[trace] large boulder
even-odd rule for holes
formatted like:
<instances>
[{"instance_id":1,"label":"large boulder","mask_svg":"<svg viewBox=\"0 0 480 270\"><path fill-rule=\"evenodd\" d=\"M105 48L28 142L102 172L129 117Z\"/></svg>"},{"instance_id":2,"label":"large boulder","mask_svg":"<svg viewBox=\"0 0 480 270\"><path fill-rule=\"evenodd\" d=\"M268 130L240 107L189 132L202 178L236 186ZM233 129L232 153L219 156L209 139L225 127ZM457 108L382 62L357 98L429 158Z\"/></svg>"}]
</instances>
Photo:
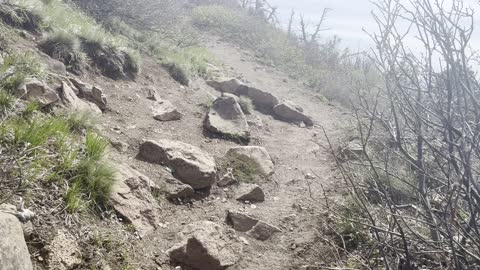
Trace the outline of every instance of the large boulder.
<instances>
[{"instance_id":1,"label":"large boulder","mask_svg":"<svg viewBox=\"0 0 480 270\"><path fill-rule=\"evenodd\" d=\"M241 95L245 95L249 97L252 101L252 102L255 106L256 109L259 109L264 111L271 112L275 106L279 104L279 102L277 98L272 94L268 92L252 87L248 87L248 89L245 93L241 93Z\"/></svg>"},{"instance_id":2,"label":"large boulder","mask_svg":"<svg viewBox=\"0 0 480 270\"><path fill-rule=\"evenodd\" d=\"M38 102L42 106L46 106L56 102L60 99L56 91L52 89L43 82L37 79L33 78L25 79L25 82L17 89L16 94L26 100Z\"/></svg>"},{"instance_id":3,"label":"large boulder","mask_svg":"<svg viewBox=\"0 0 480 270\"><path fill-rule=\"evenodd\" d=\"M308 116L303 113L301 109L299 110L298 106L288 101L286 101L282 103L277 105L273 108L274 114L280 118L282 120L289 122L301 122L305 123L306 126L313 126L314 124L312 119Z\"/></svg>"},{"instance_id":4,"label":"large boulder","mask_svg":"<svg viewBox=\"0 0 480 270\"><path fill-rule=\"evenodd\" d=\"M170 101L166 100L162 100L155 102L155 103L152 107L152 111L154 119L161 121L174 121L179 120L181 119L183 115L178 110Z\"/></svg>"},{"instance_id":5,"label":"large boulder","mask_svg":"<svg viewBox=\"0 0 480 270\"><path fill-rule=\"evenodd\" d=\"M205 125L208 130L215 133L224 135L233 138L237 138L243 140L248 140L250 135L249 132L249 127L247 123L246 118L239 104L235 98L231 97L221 97L214 101L213 106L211 107L206 119Z\"/></svg>"},{"instance_id":6,"label":"large boulder","mask_svg":"<svg viewBox=\"0 0 480 270\"><path fill-rule=\"evenodd\" d=\"M255 168L250 168L254 170L259 174L265 176L271 176L274 172L274 165L270 155L265 148L257 146L240 146L238 147L234 147L229 149L226 155L228 159L237 159L243 162L248 164Z\"/></svg>"},{"instance_id":7,"label":"large boulder","mask_svg":"<svg viewBox=\"0 0 480 270\"><path fill-rule=\"evenodd\" d=\"M187 225L180 234L181 241L168 251L170 258L173 262L179 264L199 270L223 270L236 264L239 260L243 249L243 245L238 239L233 231L223 229L220 225L214 223L209 221L200 221Z\"/></svg>"},{"instance_id":8,"label":"large boulder","mask_svg":"<svg viewBox=\"0 0 480 270\"><path fill-rule=\"evenodd\" d=\"M65 105L75 111L82 112L80 111L85 111L89 112L93 114L100 114L102 113L100 109L94 104L83 100L78 97L73 89L72 85L68 82L63 81L61 90L60 95L62 100Z\"/></svg>"},{"instance_id":9,"label":"large boulder","mask_svg":"<svg viewBox=\"0 0 480 270\"><path fill-rule=\"evenodd\" d=\"M207 81L208 85L223 93L238 94L239 94L245 91L248 87L242 82L239 79L235 78L231 78L229 79L225 79L211 80Z\"/></svg>"},{"instance_id":10,"label":"large boulder","mask_svg":"<svg viewBox=\"0 0 480 270\"><path fill-rule=\"evenodd\" d=\"M175 176L181 181L191 186L195 189L207 188L214 184L216 180L216 166L214 158L197 147L181 142L168 140L162 139L164 140L152 141L147 141L142 144L140 148L139 157L148 162L167 166L171 168Z\"/></svg>"},{"instance_id":11,"label":"large boulder","mask_svg":"<svg viewBox=\"0 0 480 270\"><path fill-rule=\"evenodd\" d=\"M156 200L151 193L151 189L156 187L147 177L125 165L119 164L117 168L118 175L117 180L114 186L111 199L114 209L123 217L132 224L141 236L146 235L156 229L160 221L159 215L160 209Z\"/></svg>"},{"instance_id":12,"label":"large boulder","mask_svg":"<svg viewBox=\"0 0 480 270\"><path fill-rule=\"evenodd\" d=\"M0 209L0 269L5 270L31 270L33 269L28 249L24 239L24 235L21 224L17 217L9 213L4 212Z\"/></svg>"}]
</instances>

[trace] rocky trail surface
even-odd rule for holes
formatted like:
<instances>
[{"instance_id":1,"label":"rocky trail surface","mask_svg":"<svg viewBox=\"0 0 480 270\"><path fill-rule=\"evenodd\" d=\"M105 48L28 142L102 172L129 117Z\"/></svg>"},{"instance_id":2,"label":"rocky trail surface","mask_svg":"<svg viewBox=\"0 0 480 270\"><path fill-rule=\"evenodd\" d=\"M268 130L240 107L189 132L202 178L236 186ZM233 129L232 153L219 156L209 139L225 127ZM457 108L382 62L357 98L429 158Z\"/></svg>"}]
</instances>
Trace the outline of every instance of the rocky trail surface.
<instances>
[{"instance_id":1,"label":"rocky trail surface","mask_svg":"<svg viewBox=\"0 0 480 270\"><path fill-rule=\"evenodd\" d=\"M59 219L46 209L36 209L41 219L34 220L36 234L48 234L49 246L31 254L34 268L45 269L44 253L46 249L48 269L81 269L81 258L95 257L95 248L85 248L84 238L106 233L122 239L129 261L134 269L188 269L204 270L231 269L254 270L305 269L311 263L332 261L332 256L324 241L325 225L328 221L323 204L325 195L338 194L336 188L340 183L339 174L328 151L324 132L336 140L348 136L348 114L338 107L325 103L323 99L273 67L260 64L252 53L238 49L229 44L217 41L209 44L209 49L222 64L210 67L216 75L211 81L197 79L187 87L177 83L153 60L145 56L141 75L134 81L115 81L91 73L78 77L53 69L56 74L52 80L62 90L58 93L38 83L27 84L25 91L41 98L50 95L64 104L74 110L90 109L99 119L101 132L110 140L112 147L109 156L119 172L111 201L113 214L94 221L70 222L69 230L52 230ZM109 240L96 237L96 246L108 249ZM95 266L99 269L109 269L108 262L98 261ZM249 99L254 107L246 108L245 98ZM124 259L127 255L119 253L118 258ZM26 240L34 246L37 240ZM28 265L21 269L32 269Z\"/></svg>"},{"instance_id":2,"label":"rocky trail surface","mask_svg":"<svg viewBox=\"0 0 480 270\"><path fill-rule=\"evenodd\" d=\"M348 121L344 113L336 107L323 103L319 97L275 69L258 64L250 54L222 43L215 43L209 48L224 65L224 69L247 84L275 95L280 100L288 100L300 106L315 122L313 128L281 121L271 115L256 111L248 116L250 129L250 146L259 146L265 148L274 163L274 174L258 179L253 183L221 187L213 185L210 191L198 191L194 200L178 200L176 204L161 200L161 205L152 209L157 213L145 215L144 219L152 228L133 245L138 261L143 262L138 267L148 269L156 266L170 270L168 251L179 241L178 234L184 227L199 222L210 221L226 229L230 226L227 217L228 211L240 212L275 228L270 237L254 237L255 233L243 230L236 233L243 247L228 251L238 256L230 269L298 269L309 260L321 261L323 255L320 224L325 210L317 203L323 199L323 192L331 192L338 180L333 161L326 150L319 146L326 143L321 126L325 128L328 135L334 137L344 136ZM198 147L201 151L215 158L217 166L221 164L230 148L242 145L241 141L227 140L211 134L204 128L204 120L213 100L223 95L201 80L194 81L190 87L184 87L171 80L165 71L157 68L155 64L145 60L143 76L135 82L106 82L93 77L91 82L103 86L111 109L104 115L102 121L105 132L115 142L128 147L112 154L112 158L147 176L149 180L164 189L166 179L171 178L171 170L153 162L145 162L139 155L139 149L145 140L166 140L178 141ZM179 121L159 121L153 118L151 106L156 106L156 102L147 98L153 89L161 99L168 100L183 115ZM256 202L251 201L243 202L236 199L242 186L258 185L264 193L264 201ZM233 243L232 240L221 240L203 239L213 245L210 241ZM214 254L211 256L223 258L226 254ZM200 269L224 269L209 266ZM219 170L219 178L226 172Z\"/></svg>"}]
</instances>

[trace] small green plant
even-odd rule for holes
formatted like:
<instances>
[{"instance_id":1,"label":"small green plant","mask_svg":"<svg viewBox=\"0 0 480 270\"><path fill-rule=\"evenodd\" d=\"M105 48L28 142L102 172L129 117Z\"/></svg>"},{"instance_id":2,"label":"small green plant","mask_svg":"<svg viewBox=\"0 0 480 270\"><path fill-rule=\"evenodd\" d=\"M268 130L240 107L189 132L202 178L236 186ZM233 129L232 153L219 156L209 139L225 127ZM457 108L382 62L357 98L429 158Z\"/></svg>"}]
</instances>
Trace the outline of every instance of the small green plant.
<instances>
[{"instance_id":1,"label":"small green plant","mask_svg":"<svg viewBox=\"0 0 480 270\"><path fill-rule=\"evenodd\" d=\"M14 107L16 98L7 92L3 90L0 90L0 116L4 115L10 110Z\"/></svg>"},{"instance_id":2,"label":"small green plant","mask_svg":"<svg viewBox=\"0 0 480 270\"><path fill-rule=\"evenodd\" d=\"M88 130L94 130L99 121L97 117L91 113L87 111L82 111L74 113L64 112L63 112L58 115L58 117L63 117L69 126L71 131L76 133L81 134Z\"/></svg>"},{"instance_id":3,"label":"small green plant","mask_svg":"<svg viewBox=\"0 0 480 270\"><path fill-rule=\"evenodd\" d=\"M2 66L0 66L0 74L7 74L5 78L0 81L0 87L9 92L13 92L24 82L27 77L32 77L41 78L45 75L43 67L37 57L31 52L29 52L22 54L11 54L5 58Z\"/></svg>"},{"instance_id":4,"label":"small green plant","mask_svg":"<svg viewBox=\"0 0 480 270\"><path fill-rule=\"evenodd\" d=\"M35 113L35 112L39 111L41 107L39 103L35 101L31 101L33 102L28 102L24 110L21 114L23 118L28 119L32 117Z\"/></svg>"},{"instance_id":5,"label":"small green plant","mask_svg":"<svg viewBox=\"0 0 480 270\"><path fill-rule=\"evenodd\" d=\"M187 86L190 84L190 80L191 76L190 73L186 67L176 62L165 62L167 63L163 63L163 65L166 69L172 78L181 84Z\"/></svg>"},{"instance_id":6,"label":"small green plant","mask_svg":"<svg viewBox=\"0 0 480 270\"><path fill-rule=\"evenodd\" d=\"M254 162L247 158L243 158L242 156L236 156L228 159L225 167L230 168L233 170L232 172L236 179L241 182L252 182L256 180L259 175L259 170L258 166Z\"/></svg>"},{"instance_id":7,"label":"small green plant","mask_svg":"<svg viewBox=\"0 0 480 270\"><path fill-rule=\"evenodd\" d=\"M38 46L47 54L53 58L62 62L66 65L67 69L68 70L76 74L81 74L83 68L85 55L81 51L80 46L80 42L78 38L74 35L70 33L63 31L56 31L56 32L49 34Z\"/></svg>"}]
</instances>

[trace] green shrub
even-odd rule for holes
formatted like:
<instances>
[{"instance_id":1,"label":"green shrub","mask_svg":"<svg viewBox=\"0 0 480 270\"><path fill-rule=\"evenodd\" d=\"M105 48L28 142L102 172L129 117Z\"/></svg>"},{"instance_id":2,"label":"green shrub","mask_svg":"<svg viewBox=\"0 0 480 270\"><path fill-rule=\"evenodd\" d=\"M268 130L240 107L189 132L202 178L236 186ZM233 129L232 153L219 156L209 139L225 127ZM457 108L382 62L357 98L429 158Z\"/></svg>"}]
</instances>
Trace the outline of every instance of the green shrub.
<instances>
[{"instance_id":1,"label":"green shrub","mask_svg":"<svg viewBox=\"0 0 480 270\"><path fill-rule=\"evenodd\" d=\"M189 70L184 65L180 64L177 62L167 62L162 64L163 66L168 72L172 78L181 84L187 86L190 84L190 80L191 76Z\"/></svg>"},{"instance_id":2,"label":"green shrub","mask_svg":"<svg viewBox=\"0 0 480 270\"><path fill-rule=\"evenodd\" d=\"M229 158L226 163L226 168L231 168L233 174L238 181L243 182L252 182L256 180L259 175L259 170L258 166L254 162L247 158L243 158L242 155L234 158Z\"/></svg>"},{"instance_id":3,"label":"green shrub","mask_svg":"<svg viewBox=\"0 0 480 270\"><path fill-rule=\"evenodd\" d=\"M27 9L23 7L7 4L0 4L0 19L5 23L9 25L17 28L21 28L27 30L31 32L38 33L41 31L42 25L42 17L37 13Z\"/></svg>"},{"instance_id":4,"label":"green shrub","mask_svg":"<svg viewBox=\"0 0 480 270\"><path fill-rule=\"evenodd\" d=\"M0 90L0 116L2 116L4 115L10 110L14 107L16 98L7 92L3 90Z\"/></svg>"},{"instance_id":5,"label":"green shrub","mask_svg":"<svg viewBox=\"0 0 480 270\"><path fill-rule=\"evenodd\" d=\"M23 54L11 54L5 58L2 66L0 66L0 74L7 74L6 78L0 81L0 87L9 92L16 90L24 81L28 77L32 77L41 78L44 76L44 72L43 67L37 57L32 53L28 52Z\"/></svg>"},{"instance_id":6,"label":"green shrub","mask_svg":"<svg viewBox=\"0 0 480 270\"><path fill-rule=\"evenodd\" d=\"M62 31L57 31L50 34L39 44L40 49L51 57L64 63L69 71L73 73L78 75L82 73L84 62L84 56L80 48L80 42L78 38L72 34Z\"/></svg>"}]
</instances>

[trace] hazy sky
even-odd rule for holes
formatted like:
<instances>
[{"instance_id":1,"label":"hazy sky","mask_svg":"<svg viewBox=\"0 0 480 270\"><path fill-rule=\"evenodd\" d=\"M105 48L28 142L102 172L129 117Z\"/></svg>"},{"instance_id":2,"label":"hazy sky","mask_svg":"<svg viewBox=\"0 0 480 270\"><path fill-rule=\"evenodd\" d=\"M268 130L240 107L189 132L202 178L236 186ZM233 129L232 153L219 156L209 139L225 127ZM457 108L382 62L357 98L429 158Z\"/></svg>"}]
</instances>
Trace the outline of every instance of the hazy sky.
<instances>
[{"instance_id":1,"label":"hazy sky","mask_svg":"<svg viewBox=\"0 0 480 270\"><path fill-rule=\"evenodd\" d=\"M323 33L325 35L337 35L344 41L345 45L353 49L364 49L369 47L370 39L361 29L365 29L370 32L375 30L375 25L371 16L371 11L376 9L370 0L269 0L273 5L278 6L283 20L285 24L288 20L291 10L294 9L299 13L304 14L305 18L309 18L313 22L317 21L324 8L328 8L332 9L329 14L325 27L332 30ZM471 45L480 50L480 5L474 0L465 0L470 6L475 8L477 12L476 17L479 18L476 23L477 30L475 32L474 40Z\"/></svg>"}]
</instances>

